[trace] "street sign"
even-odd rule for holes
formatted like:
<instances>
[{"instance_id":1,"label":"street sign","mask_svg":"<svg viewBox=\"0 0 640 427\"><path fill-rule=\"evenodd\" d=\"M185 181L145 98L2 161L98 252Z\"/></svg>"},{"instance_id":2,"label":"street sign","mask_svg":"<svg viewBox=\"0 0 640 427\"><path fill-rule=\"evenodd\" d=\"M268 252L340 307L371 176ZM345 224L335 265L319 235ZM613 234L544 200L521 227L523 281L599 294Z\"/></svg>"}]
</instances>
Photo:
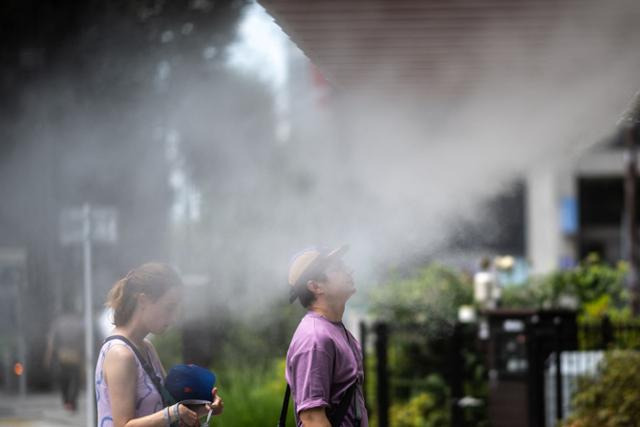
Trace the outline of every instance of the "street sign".
<instances>
[{"instance_id":1,"label":"street sign","mask_svg":"<svg viewBox=\"0 0 640 427\"><path fill-rule=\"evenodd\" d=\"M85 332L85 369L86 391L88 397L94 395L93 368L94 361L93 346L93 295L92 272L92 242L115 243L117 239L117 210L109 207L96 207L85 204L81 207L72 207L64 209L60 216L60 240L63 245L81 244L83 249L84 269L84 302ZM86 398L86 425L93 425L95 420L95 409L93 399Z\"/></svg>"},{"instance_id":2,"label":"street sign","mask_svg":"<svg viewBox=\"0 0 640 427\"><path fill-rule=\"evenodd\" d=\"M91 237L94 242L115 243L118 237L117 232L117 210L113 208L96 208L92 207L91 214Z\"/></svg>"},{"instance_id":3,"label":"street sign","mask_svg":"<svg viewBox=\"0 0 640 427\"><path fill-rule=\"evenodd\" d=\"M118 238L117 228L118 222L117 210L109 207L96 207L92 206L90 212L90 233L92 242L115 243ZM60 217L60 225L59 229L60 237L60 242L64 245L76 244L84 241L84 231L85 212L83 207L70 207L62 210Z\"/></svg>"}]
</instances>

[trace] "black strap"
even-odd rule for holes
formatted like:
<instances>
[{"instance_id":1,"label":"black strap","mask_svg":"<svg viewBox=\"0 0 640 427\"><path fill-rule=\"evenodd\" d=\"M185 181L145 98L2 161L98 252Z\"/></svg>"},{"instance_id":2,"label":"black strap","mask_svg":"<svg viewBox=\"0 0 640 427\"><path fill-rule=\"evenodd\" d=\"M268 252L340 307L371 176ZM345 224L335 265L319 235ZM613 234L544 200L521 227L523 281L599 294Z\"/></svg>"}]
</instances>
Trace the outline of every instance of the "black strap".
<instances>
[{"instance_id":1,"label":"black strap","mask_svg":"<svg viewBox=\"0 0 640 427\"><path fill-rule=\"evenodd\" d=\"M348 410L349 405L350 405L354 398L355 392L358 383L356 380L347 390L343 396L338 406L335 410L328 413L329 417L332 427L340 427L341 424Z\"/></svg>"},{"instance_id":2,"label":"black strap","mask_svg":"<svg viewBox=\"0 0 640 427\"><path fill-rule=\"evenodd\" d=\"M349 387L343 396L339 404L334 411L327 411L327 415L332 427L340 427L341 424L348 410L350 404L354 398L354 393L357 387L358 382L356 381ZM277 427L286 427L286 420L291 391L289 384L287 384L284 396L280 417ZM360 420L356 420L358 426Z\"/></svg>"},{"instance_id":3,"label":"black strap","mask_svg":"<svg viewBox=\"0 0 640 427\"><path fill-rule=\"evenodd\" d=\"M114 335L107 337L104 341L104 343L114 340L120 340L127 344L132 350L145 371L153 383L155 387L161 396L163 402L163 406L169 406L175 404L175 400L164 387L154 369L150 366L148 361L140 354L138 348L127 338L121 335Z\"/></svg>"},{"instance_id":4,"label":"black strap","mask_svg":"<svg viewBox=\"0 0 640 427\"><path fill-rule=\"evenodd\" d=\"M281 411L279 421L277 427L285 427L286 425L286 419L288 410L288 406L290 398L291 390L289 384L287 384L285 392Z\"/></svg>"}]
</instances>

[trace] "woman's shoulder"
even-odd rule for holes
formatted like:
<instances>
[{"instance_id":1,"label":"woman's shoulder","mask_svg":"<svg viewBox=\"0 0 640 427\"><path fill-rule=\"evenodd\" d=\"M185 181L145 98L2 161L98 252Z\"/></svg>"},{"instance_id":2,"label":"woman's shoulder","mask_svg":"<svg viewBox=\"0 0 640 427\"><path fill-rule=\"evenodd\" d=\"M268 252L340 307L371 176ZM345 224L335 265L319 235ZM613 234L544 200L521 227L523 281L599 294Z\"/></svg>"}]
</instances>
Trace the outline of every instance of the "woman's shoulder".
<instances>
[{"instance_id":1,"label":"woman's shoulder","mask_svg":"<svg viewBox=\"0 0 640 427\"><path fill-rule=\"evenodd\" d=\"M108 350L105 354L105 362L112 361L114 362L129 363L135 364L136 359L135 355L131 349L124 343L113 343L117 345L111 345Z\"/></svg>"},{"instance_id":2,"label":"woman's shoulder","mask_svg":"<svg viewBox=\"0 0 640 427\"><path fill-rule=\"evenodd\" d=\"M105 354L102 367L107 377L111 378L111 377L123 379L126 378L136 378L137 369L137 362L136 357L128 347L124 345L112 345Z\"/></svg>"}]
</instances>

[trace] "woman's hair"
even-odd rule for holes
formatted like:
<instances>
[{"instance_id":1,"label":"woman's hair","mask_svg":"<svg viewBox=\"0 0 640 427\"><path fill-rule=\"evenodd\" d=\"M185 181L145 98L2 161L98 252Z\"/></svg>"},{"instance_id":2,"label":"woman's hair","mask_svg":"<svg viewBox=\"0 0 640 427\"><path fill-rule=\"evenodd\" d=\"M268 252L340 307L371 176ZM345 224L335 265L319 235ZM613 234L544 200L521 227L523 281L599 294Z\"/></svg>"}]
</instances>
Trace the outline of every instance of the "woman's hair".
<instances>
[{"instance_id":1,"label":"woman's hair","mask_svg":"<svg viewBox=\"0 0 640 427\"><path fill-rule=\"evenodd\" d=\"M110 291L107 298L106 306L113 309L113 322L115 326L123 326L130 320L137 303L137 298L139 294L145 294L155 301L162 296L172 287L182 286L182 281L178 274L167 264L155 262L149 262L133 269L124 277L116 282Z\"/></svg>"}]
</instances>

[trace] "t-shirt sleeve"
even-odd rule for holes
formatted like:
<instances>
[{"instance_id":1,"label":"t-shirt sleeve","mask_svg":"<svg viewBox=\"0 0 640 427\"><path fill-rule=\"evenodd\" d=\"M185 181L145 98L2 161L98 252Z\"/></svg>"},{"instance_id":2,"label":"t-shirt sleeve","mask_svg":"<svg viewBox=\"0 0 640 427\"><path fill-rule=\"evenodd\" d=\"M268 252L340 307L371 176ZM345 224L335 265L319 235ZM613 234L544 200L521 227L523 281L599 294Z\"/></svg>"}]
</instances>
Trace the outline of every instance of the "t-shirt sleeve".
<instances>
[{"instance_id":1,"label":"t-shirt sleeve","mask_svg":"<svg viewBox=\"0 0 640 427\"><path fill-rule=\"evenodd\" d=\"M297 413L306 410L314 408L330 406L330 395L331 377L333 365L333 356L328 352L318 348L315 348L296 355L292 358L290 368L290 376L292 384L293 394Z\"/></svg>"}]
</instances>

